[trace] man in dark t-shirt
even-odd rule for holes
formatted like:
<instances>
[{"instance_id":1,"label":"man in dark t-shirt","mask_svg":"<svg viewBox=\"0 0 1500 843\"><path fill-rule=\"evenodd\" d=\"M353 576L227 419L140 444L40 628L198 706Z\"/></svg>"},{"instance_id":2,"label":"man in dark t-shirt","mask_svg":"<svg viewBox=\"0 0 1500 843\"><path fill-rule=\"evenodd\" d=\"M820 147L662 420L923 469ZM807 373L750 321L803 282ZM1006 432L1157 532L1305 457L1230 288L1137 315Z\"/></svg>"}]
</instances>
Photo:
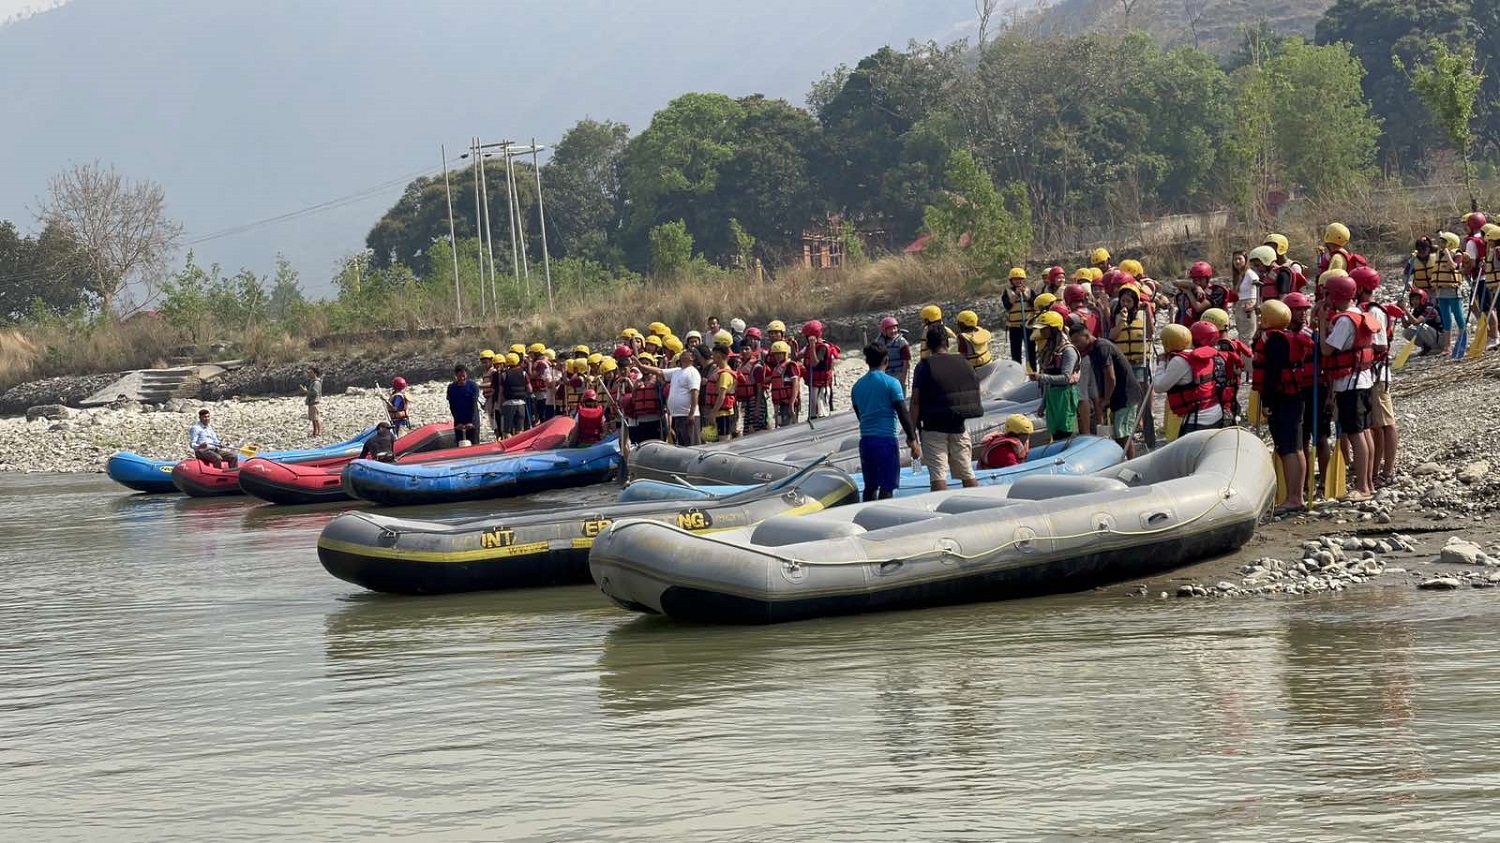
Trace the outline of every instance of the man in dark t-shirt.
<instances>
[{"instance_id":1,"label":"man in dark t-shirt","mask_svg":"<svg viewBox=\"0 0 1500 843\"><path fill-rule=\"evenodd\" d=\"M922 460L928 469L931 491L946 490L949 472L966 487L978 486L972 463L972 447L965 421L983 414L979 398L979 382L973 366L963 356L945 353L949 343L948 331L938 324L926 333L926 347L933 353L919 362L914 372L910 401L910 414L913 424L919 429Z\"/></svg>"}]
</instances>

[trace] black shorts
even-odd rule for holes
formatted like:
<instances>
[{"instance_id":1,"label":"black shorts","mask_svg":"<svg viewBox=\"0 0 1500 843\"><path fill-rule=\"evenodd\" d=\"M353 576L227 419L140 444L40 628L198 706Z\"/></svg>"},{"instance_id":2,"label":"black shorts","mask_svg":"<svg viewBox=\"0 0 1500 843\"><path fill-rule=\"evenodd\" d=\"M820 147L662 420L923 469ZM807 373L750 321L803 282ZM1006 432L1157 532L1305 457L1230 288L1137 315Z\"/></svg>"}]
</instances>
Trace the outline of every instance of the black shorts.
<instances>
[{"instance_id":1,"label":"black shorts","mask_svg":"<svg viewBox=\"0 0 1500 843\"><path fill-rule=\"evenodd\" d=\"M735 417L731 415L729 416L716 416L715 421L716 431L719 438L723 439L732 436L735 431Z\"/></svg>"},{"instance_id":2,"label":"black shorts","mask_svg":"<svg viewBox=\"0 0 1500 843\"><path fill-rule=\"evenodd\" d=\"M1322 440L1330 438L1333 430L1333 412L1332 402L1328 400L1329 392L1325 387L1316 392L1318 400L1316 405L1313 400L1314 393L1310 391L1304 394L1302 402L1302 424L1304 435ZM1316 421L1313 417L1316 408Z\"/></svg>"},{"instance_id":3,"label":"black shorts","mask_svg":"<svg viewBox=\"0 0 1500 843\"><path fill-rule=\"evenodd\" d=\"M629 435L634 442L644 442L662 439L662 425L659 418L654 418L650 420L640 420L635 427L631 428Z\"/></svg>"},{"instance_id":4,"label":"black shorts","mask_svg":"<svg viewBox=\"0 0 1500 843\"><path fill-rule=\"evenodd\" d=\"M1276 454L1283 456L1299 452L1307 446L1306 423L1304 416L1305 402L1299 398L1294 399L1283 399L1266 406L1269 417L1269 428Z\"/></svg>"},{"instance_id":5,"label":"black shorts","mask_svg":"<svg viewBox=\"0 0 1500 843\"><path fill-rule=\"evenodd\" d=\"M1496 295L1490 288L1490 286L1482 281L1478 281L1475 293L1477 300L1477 308L1479 312L1487 312L1495 308L1496 301Z\"/></svg>"},{"instance_id":6,"label":"black shorts","mask_svg":"<svg viewBox=\"0 0 1500 843\"><path fill-rule=\"evenodd\" d=\"M1370 428L1372 407L1370 388L1353 389L1335 393L1340 435L1358 434Z\"/></svg>"}]
</instances>

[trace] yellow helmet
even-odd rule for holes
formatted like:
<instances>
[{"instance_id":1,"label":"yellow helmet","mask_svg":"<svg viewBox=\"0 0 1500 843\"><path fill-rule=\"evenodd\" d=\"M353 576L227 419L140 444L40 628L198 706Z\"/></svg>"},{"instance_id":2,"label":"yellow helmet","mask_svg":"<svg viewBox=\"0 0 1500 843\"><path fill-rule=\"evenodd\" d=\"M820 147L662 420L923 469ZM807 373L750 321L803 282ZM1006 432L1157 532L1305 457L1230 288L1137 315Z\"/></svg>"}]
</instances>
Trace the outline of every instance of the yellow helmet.
<instances>
[{"instance_id":1,"label":"yellow helmet","mask_svg":"<svg viewBox=\"0 0 1500 843\"><path fill-rule=\"evenodd\" d=\"M653 334L644 338L644 345L647 347L654 347L659 348L662 346L662 342L661 338L654 334Z\"/></svg>"},{"instance_id":2,"label":"yellow helmet","mask_svg":"<svg viewBox=\"0 0 1500 843\"><path fill-rule=\"evenodd\" d=\"M1009 270L1009 280L1025 280L1027 277L1027 273L1025 269L1021 267L1014 267Z\"/></svg>"},{"instance_id":3,"label":"yellow helmet","mask_svg":"<svg viewBox=\"0 0 1500 843\"><path fill-rule=\"evenodd\" d=\"M519 355L526 353L526 345L519 343L510 345L509 352Z\"/></svg>"},{"instance_id":4,"label":"yellow helmet","mask_svg":"<svg viewBox=\"0 0 1500 843\"><path fill-rule=\"evenodd\" d=\"M1438 234L1448 249L1456 249L1460 248L1462 242L1459 236L1453 232L1443 231Z\"/></svg>"},{"instance_id":5,"label":"yellow helmet","mask_svg":"<svg viewBox=\"0 0 1500 843\"><path fill-rule=\"evenodd\" d=\"M766 329L767 332L786 332L786 324L780 320L772 320L767 324Z\"/></svg>"},{"instance_id":6,"label":"yellow helmet","mask_svg":"<svg viewBox=\"0 0 1500 843\"><path fill-rule=\"evenodd\" d=\"M1347 245L1350 239L1350 232L1346 226L1337 222L1333 222L1326 227L1323 239L1325 244L1333 244L1340 247Z\"/></svg>"},{"instance_id":7,"label":"yellow helmet","mask_svg":"<svg viewBox=\"0 0 1500 843\"><path fill-rule=\"evenodd\" d=\"M1492 242L1500 239L1500 225L1492 223L1488 223L1481 228L1484 239Z\"/></svg>"},{"instance_id":8,"label":"yellow helmet","mask_svg":"<svg viewBox=\"0 0 1500 843\"><path fill-rule=\"evenodd\" d=\"M656 355L649 352L644 351L635 356L637 360L653 365L655 365L658 359Z\"/></svg>"},{"instance_id":9,"label":"yellow helmet","mask_svg":"<svg viewBox=\"0 0 1500 843\"><path fill-rule=\"evenodd\" d=\"M1007 433L1024 435L1029 436L1034 433L1034 424L1028 416L1021 414L1012 414L1006 418L1004 428Z\"/></svg>"},{"instance_id":10,"label":"yellow helmet","mask_svg":"<svg viewBox=\"0 0 1500 843\"><path fill-rule=\"evenodd\" d=\"M714 347L730 348L734 344L733 336L728 330L720 330L712 336L712 343Z\"/></svg>"},{"instance_id":11,"label":"yellow helmet","mask_svg":"<svg viewBox=\"0 0 1500 843\"><path fill-rule=\"evenodd\" d=\"M1120 271L1139 278L1144 275L1144 268L1141 262L1135 259L1124 259L1119 266Z\"/></svg>"},{"instance_id":12,"label":"yellow helmet","mask_svg":"<svg viewBox=\"0 0 1500 843\"><path fill-rule=\"evenodd\" d=\"M612 356L601 360L599 365L601 373L606 373L618 370L618 364Z\"/></svg>"},{"instance_id":13,"label":"yellow helmet","mask_svg":"<svg viewBox=\"0 0 1500 843\"><path fill-rule=\"evenodd\" d=\"M1220 308L1214 307L1206 310L1202 313L1200 319L1208 322L1214 325L1222 332L1229 329L1231 322L1230 318L1227 312Z\"/></svg>"},{"instance_id":14,"label":"yellow helmet","mask_svg":"<svg viewBox=\"0 0 1500 843\"><path fill-rule=\"evenodd\" d=\"M1269 245L1273 247L1277 256L1284 256L1287 252L1289 248L1289 241L1284 235L1277 233L1271 233L1266 235L1264 245Z\"/></svg>"},{"instance_id":15,"label":"yellow helmet","mask_svg":"<svg viewBox=\"0 0 1500 843\"><path fill-rule=\"evenodd\" d=\"M660 336L664 336L670 333L670 331L664 323L658 321L650 323L647 330L653 335Z\"/></svg>"},{"instance_id":16,"label":"yellow helmet","mask_svg":"<svg viewBox=\"0 0 1500 843\"><path fill-rule=\"evenodd\" d=\"M1347 277L1347 272L1341 269L1330 269L1323 272L1318 278L1316 283L1319 288L1330 280L1334 278Z\"/></svg>"},{"instance_id":17,"label":"yellow helmet","mask_svg":"<svg viewBox=\"0 0 1500 843\"><path fill-rule=\"evenodd\" d=\"M541 343L533 343L527 347L527 352L540 354L545 353L546 347Z\"/></svg>"},{"instance_id":18,"label":"yellow helmet","mask_svg":"<svg viewBox=\"0 0 1500 843\"><path fill-rule=\"evenodd\" d=\"M1260 309L1260 321L1262 329L1271 330L1277 330L1287 327L1290 323L1292 314L1288 306L1280 300L1270 299L1262 303Z\"/></svg>"},{"instance_id":19,"label":"yellow helmet","mask_svg":"<svg viewBox=\"0 0 1500 843\"><path fill-rule=\"evenodd\" d=\"M1049 310L1042 313L1038 316L1033 324L1034 328L1045 328L1049 327L1061 330L1064 326L1063 317L1059 313Z\"/></svg>"},{"instance_id":20,"label":"yellow helmet","mask_svg":"<svg viewBox=\"0 0 1500 843\"><path fill-rule=\"evenodd\" d=\"M515 366L520 364L521 358L520 354L515 352L511 352L506 355L506 362L510 365Z\"/></svg>"},{"instance_id":21,"label":"yellow helmet","mask_svg":"<svg viewBox=\"0 0 1500 843\"><path fill-rule=\"evenodd\" d=\"M603 355L597 352L588 354L587 361L589 365L597 365L604 359Z\"/></svg>"},{"instance_id":22,"label":"yellow helmet","mask_svg":"<svg viewBox=\"0 0 1500 843\"><path fill-rule=\"evenodd\" d=\"M636 329L632 327L624 328L619 336L623 339L632 339L641 336L640 332Z\"/></svg>"},{"instance_id":23,"label":"yellow helmet","mask_svg":"<svg viewBox=\"0 0 1500 843\"><path fill-rule=\"evenodd\" d=\"M943 317L941 309L936 305L927 305L922 308L920 312L920 317L924 323L933 323L942 321Z\"/></svg>"},{"instance_id":24,"label":"yellow helmet","mask_svg":"<svg viewBox=\"0 0 1500 843\"><path fill-rule=\"evenodd\" d=\"M674 355L680 354L684 348L683 342L674 336L668 336L664 342L664 346L668 352Z\"/></svg>"},{"instance_id":25,"label":"yellow helmet","mask_svg":"<svg viewBox=\"0 0 1500 843\"><path fill-rule=\"evenodd\" d=\"M1277 254L1274 248L1270 245L1263 244L1250 250L1247 256L1247 261L1258 261L1264 266L1268 267L1274 264Z\"/></svg>"},{"instance_id":26,"label":"yellow helmet","mask_svg":"<svg viewBox=\"0 0 1500 843\"><path fill-rule=\"evenodd\" d=\"M490 349L484 349L479 355L481 360L490 360L494 358L495 352Z\"/></svg>"},{"instance_id":27,"label":"yellow helmet","mask_svg":"<svg viewBox=\"0 0 1500 843\"><path fill-rule=\"evenodd\" d=\"M590 347L584 344L580 344L574 347L573 352L576 354L588 355L591 351Z\"/></svg>"},{"instance_id":28,"label":"yellow helmet","mask_svg":"<svg viewBox=\"0 0 1500 843\"><path fill-rule=\"evenodd\" d=\"M956 318L957 322L960 326L973 328L978 326L979 322L978 314L971 310L965 310L958 313Z\"/></svg>"},{"instance_id":29,"label":"yellow helmet","mask_svg":"<svg viewBox=\"0 0 1500 843\"><path fill-rule=\"evenodd\" d=\"M1093 279L1093 275L1089 268L1086 267L1077 269L1072 277L1073 282L1091 283Z\"/></svg>"},{"instance_id":30,"label":"yellow helmet","mask_svg":"<svg viewBox=\"0 0 1500 843\"><path fill-rule=\"evenodd\" d=\"M1090 277L1089 281L1100 281L1103 277L1103 270L1096 266L1088 269Z\"/></svg>"},{"instance_id":31,"label":"yellow helmet","mask_svg":"<svg viewBox=\"0 0 1500 843\"><path fill-rule=\"evenodd\" d=\"M1160 334L1163 346L1168 351L1180 351L1192 347L1192 336L1188 327L1174 322L1164 327Z\"/></svg>"},{"instance_id":32,"label":"yellow helmet","mask_svg":"<svg viewBox=\"0 0 1500 843\"><path fill-rule=\"evenodd\" d=\"M1057 301L1057 297L1050 293L1041 293L1035 297L1033 304L1038 310L1043 310L1049 307Z\"/></svg>"},{"instance_id":33,"label":"yellow helmet","mask_svg":"<svg viewBox=\"0 0 1500 843\"><path fill-rule=\"evenodd\" d=\"M556 359L556 354L555 350L548 348L544 348L543 353L544 358L551 361Z\"/></svg>"},{"instance_id":34,"label":"yellow helmet","mask_svg":"<svg viewBox=\"0 0 1500 843\"><path fill-rule=\"evenodd\" d=\"M565 373L571 374L576 371L575 364L576 358L564 358L563 367Z\"/></svg>"},{"instance_id":35,"label":"yellow helmet","mask_svg":"<svg viewBox=\"0 0 1500 843\"><path fill-rule=\"evenodd\" d=\"M788 342L782 341L776 341L771 344L770 353L790 354L791 348Z\"/></svg>"},{"instance_id":36,"label":"yellow helmet","mask_svg":"<svg viewBox=\"0 0 1500 843\"><path fill-rule=\"evenodd\" d=\"M1090 260L1091 264L1097 266L1106 263L1110 260L1111 256L1106 248L1097 248L1091 253Z\"/></svg>"}]
</instances>

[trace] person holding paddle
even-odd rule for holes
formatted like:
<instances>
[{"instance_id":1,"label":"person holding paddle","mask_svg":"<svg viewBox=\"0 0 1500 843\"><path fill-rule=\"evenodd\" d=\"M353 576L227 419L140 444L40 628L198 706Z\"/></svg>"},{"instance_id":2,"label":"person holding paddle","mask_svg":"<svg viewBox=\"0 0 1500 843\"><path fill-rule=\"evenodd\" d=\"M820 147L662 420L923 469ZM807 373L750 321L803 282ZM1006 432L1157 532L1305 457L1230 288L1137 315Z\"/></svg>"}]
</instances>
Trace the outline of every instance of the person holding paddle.
<instances>
[{"instance_id":1,"label":"person holding paddle","mask_svg":"<svg viewBox=\"0 0 1500 843\"><path fill-rule=\"evenodd\" d=\"M237 468L238 455L228 448L211 426L211 413L206 407L198 411L198 421L190 427L190 446L195 457L205 463L215 467Z\"/></svg>"}]
</instances>

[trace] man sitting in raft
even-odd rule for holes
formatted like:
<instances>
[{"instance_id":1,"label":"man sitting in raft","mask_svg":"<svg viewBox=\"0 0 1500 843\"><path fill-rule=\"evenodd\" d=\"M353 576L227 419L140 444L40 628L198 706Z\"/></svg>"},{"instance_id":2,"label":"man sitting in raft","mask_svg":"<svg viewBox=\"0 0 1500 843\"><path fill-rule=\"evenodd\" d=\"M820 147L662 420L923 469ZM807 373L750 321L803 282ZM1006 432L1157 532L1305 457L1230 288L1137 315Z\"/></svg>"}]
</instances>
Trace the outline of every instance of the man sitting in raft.
<instances>
[{"instance_id":1,"label":"man sitting in raft","mask_svg":"<svg viewBox=\"0 0 1500 843\"><path fill-rule=\"evenodd\" d=\"M232 468L237 467L237 456L235 452L226 448L211 426L211 414L207 408L199 410L198 420L190 429L190 446L195 457L201 461L215 467L225 466Z\"/></svg>"},{"instance_id":2,"label":"man sitting in raft","mask_svg":"<svg viewBox=\"0 0 1500 843\"><path fill-rule=\"evenodd\" d=\"M390 422L382 421L377 424L377 430L365 441L359 459L371 459L388 463L394 459L395 436Z\"/></svg>"}]
</instances>

